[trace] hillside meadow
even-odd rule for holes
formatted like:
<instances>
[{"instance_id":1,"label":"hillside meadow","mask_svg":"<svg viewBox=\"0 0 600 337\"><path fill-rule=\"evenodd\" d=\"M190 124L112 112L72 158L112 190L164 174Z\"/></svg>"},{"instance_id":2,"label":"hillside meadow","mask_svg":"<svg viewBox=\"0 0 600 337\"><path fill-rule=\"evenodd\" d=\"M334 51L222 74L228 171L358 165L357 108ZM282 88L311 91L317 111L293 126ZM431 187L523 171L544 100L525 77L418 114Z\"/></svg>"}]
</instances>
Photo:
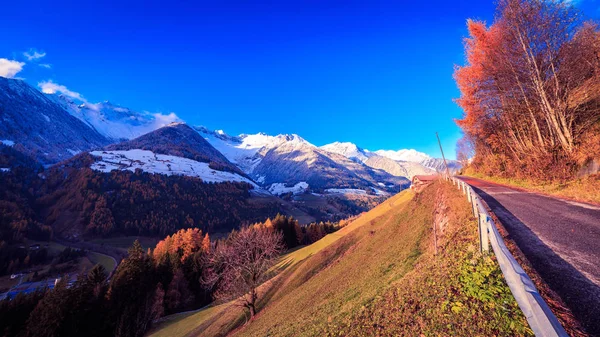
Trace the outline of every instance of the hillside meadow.
<instances>
[{"instance_id":1,"label":"hillside meadow","mask_svg":"<svg viewBox=\"0 0 600 337\"><path fill-rule=\"evenodd\" d=\"M481 256L477 249L477 229L468 204L449 183L438 182L419 193L405 191L391 198L374 209L362 215L349 225L315 243L284 255L276 268L278 274L260 288L259 314L250 322L243 310L233 302L210 306L198 311L166 317L149 335L154 336L367 336L462 335L528 336L533 335L504 281L500 270L493 256ZM437 237L437 256L433 244L433 226L435 222Z\"/></svg>"}]
</instances>

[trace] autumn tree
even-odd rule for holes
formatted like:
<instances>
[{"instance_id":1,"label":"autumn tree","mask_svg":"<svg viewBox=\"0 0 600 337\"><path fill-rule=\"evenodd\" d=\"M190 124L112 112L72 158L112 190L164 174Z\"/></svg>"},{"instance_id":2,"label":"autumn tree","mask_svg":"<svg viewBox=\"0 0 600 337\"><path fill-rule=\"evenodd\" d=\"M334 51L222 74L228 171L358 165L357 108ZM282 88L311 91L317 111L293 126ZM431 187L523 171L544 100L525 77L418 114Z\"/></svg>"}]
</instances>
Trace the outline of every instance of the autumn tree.
<instances>
[{"instance_id":1,"label":"autumn tree","mask_svg":"<svg viewBox=\"0 0 600 337\"><path fill-rule=\"evenodd\" d=\"M267 230L250 227L245 227L237 231L233 231L225 241L218 244L208 257L207 263L209 267L203 278L203 283L214 290L214 296L219 299L236 299L238 303L249 311L251 319L255 316L258 297L258 287L269 278L268 270L274 265L277 258L283 250L283 237L280 231Z\"/></svg>"},{"instance_id":2,"label":"autumn tree","mask_svg":"<svg viewBox=\"0 0 600 337\"><path fill-rule=\"evenodd\" d=\"M568 1L520 0L499 0L497 19L488 27L484 22L468 21L469 37L465 42L467 65L456 68L455 79L462 95L457 102L464 112L463 119L456 121L473 143L477 155L475 165L485 166L486 173L545 178L552 174L551 178L570 177L577 165L595 155L584 144L591 134L597 134L600 117L600 38L596 24L582 22L578 13Z\"/></svg>"},{"instance_id":3,"label":"autumn tree","mask_svg":"<svg viewBox=\"0 0 600 337\"><path fill-rule=\"evenodd\" d=\"M456 153L457 159L461 164L462 168L467 167L475 155L475 149L474 145L472 141L468 135L464 135L464 136L460 138L457 142L456 147Z\"/></svg>"}]
</instances>

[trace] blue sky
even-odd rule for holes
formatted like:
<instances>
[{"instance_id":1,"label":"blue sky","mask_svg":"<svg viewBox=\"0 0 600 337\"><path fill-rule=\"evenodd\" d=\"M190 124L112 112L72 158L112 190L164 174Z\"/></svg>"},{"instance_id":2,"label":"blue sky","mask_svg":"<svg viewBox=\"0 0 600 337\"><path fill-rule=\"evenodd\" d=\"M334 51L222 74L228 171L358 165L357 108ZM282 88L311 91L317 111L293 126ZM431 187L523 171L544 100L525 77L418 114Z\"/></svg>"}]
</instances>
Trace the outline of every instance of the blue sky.
<instances>
[{"instance_id":1,"label":"blue sky","mask_svg":"<svg viewBox=\"0 0 600 337\"><path fill-rule=\"evenodd\" d=\"M225 130L229 134L265 132L270 134L296 133L318 146L335 141L349 141L369 150L413 148L439 157L435 131L439 132L449 157L454 157L455 143L461 133L452 120L461 116L461 111L451 100L459 95L452 78L453 67L464 60L462 40L467 34L465 24L467 18L481 19L491 22L494 14L493 1L296 1L286 0L255 3L227 1L110 2L10 1L1 5L4 17L0 21L0 57L25 63L17 75L36 86L38 82L50 80L82 95L91 102L108 100L133 109L175 114L190 124ZM582 0L577 3L587 15L598 17L597 0Z\"/></svg>"}]
</instances>

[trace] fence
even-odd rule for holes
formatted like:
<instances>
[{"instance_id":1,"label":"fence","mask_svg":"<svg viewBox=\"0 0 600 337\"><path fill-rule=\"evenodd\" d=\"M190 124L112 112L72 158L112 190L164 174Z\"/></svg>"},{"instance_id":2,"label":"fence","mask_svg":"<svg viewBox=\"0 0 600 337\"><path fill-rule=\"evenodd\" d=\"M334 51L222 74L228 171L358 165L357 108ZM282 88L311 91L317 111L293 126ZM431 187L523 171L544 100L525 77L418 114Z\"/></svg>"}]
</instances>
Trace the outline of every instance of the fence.
<instances>
[{"instance_id":1,"label":"fence","mask_svg":"<svg viewBox=\"0 0 600 337\"><path fill-rule=\"evenodd\" d=\"M445 177L445 179L451 181L460 190L465 194L472 207L473 213L478 220L478 231L479 235L480 251L488 254L490 243L506 281L520 308L524 314L531 328L536 336L569 336L556 317L552 312L537 290L532 281L509 251L504 242L493 220L482 202L481 197L468 184L461 180L451 177Z\"/></svg>"}]
</instances>

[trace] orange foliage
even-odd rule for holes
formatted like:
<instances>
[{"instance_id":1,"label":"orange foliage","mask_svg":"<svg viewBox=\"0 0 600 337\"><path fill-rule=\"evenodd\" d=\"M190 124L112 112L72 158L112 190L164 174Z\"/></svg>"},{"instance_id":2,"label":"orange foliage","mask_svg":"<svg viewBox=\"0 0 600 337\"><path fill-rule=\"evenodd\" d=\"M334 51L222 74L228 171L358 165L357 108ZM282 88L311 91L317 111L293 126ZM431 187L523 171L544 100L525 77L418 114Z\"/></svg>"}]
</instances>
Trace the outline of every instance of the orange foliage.
<instances>
[{"instance_id":1,"label":"orange foliage","mask_svg":"<svg viewBox=\"0 0 600 337\"><path fill-rule=\"evenodd\" d=\"M597 136L600 117L600 45L600 34L594 24L580 22L574 8L567 3L536 0L500 0L498 7L498 15L494 23L488 28L484 22L468 20L469 37L465 41L467 65L456 68L454 76L462 96L455 101L464 111L463 118L456 121L475 148L474 167L487 174L544 179L569 178L575 173L577 166L600 155L593 147L585 146L586 140Z\"/></svg>"},{"instance_id":2,"label":"orange foliage","mask_svg":"<svg viewBox=\"0 0 600 337\"><path fill-rule=\"evenodd\" d=\"M168 236L164 239L158 242L153 252L154 259L158 262L164 261L169 255L177 257L182 263L198 251L207 252L210 250L210 240L208 234L202 235L202 231L197 228L189 228L180 230L172 235Z\"/></svg>"}]
</instances>

